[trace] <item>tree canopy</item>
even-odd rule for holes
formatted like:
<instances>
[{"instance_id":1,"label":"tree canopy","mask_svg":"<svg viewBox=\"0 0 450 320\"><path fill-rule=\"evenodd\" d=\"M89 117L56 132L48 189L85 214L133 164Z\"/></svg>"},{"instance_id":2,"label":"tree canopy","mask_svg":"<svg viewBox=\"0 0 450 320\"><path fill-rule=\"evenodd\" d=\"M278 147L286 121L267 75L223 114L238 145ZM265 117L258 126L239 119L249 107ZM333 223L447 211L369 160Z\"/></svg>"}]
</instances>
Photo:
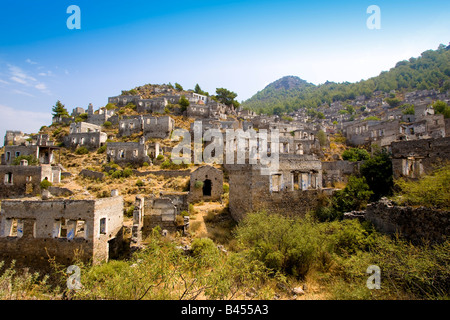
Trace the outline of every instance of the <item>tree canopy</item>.
<instances>
[{"instance_id":1,"label":"tree canopy","mask_svg":"<svg viewBox=\"0 0 450 320\"><path fill-rule=\"evenodd\" d=\"M55 117L68 117L69 115L68 111L67 110L63 104L58 100L55 105L52 109L52 115Z\"/></svg>"}]
</instances>

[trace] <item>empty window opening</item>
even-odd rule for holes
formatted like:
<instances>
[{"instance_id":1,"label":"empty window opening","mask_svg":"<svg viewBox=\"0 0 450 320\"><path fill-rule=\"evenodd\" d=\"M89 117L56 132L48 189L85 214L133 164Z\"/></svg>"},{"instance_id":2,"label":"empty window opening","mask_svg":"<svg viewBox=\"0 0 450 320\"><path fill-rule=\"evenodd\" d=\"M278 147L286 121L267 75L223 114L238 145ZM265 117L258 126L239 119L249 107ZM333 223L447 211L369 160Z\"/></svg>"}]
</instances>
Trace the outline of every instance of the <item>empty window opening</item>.
<instances>
[{"instance_id":1,"label":"empty window opening","mask_svg":"<svg viewBox=\"0 0 450 320\"><path fill-rule=\"evenodd\" d=\"M7 228L10 230L7 230L7 236L21 238L23 235L23 222L21 219L17 219L13 218L14 219L7 219Z\"/></svg>"},{"instance_id":2,"label":"empty window opening","mask_svg":"<svg viewBox=\"0 0 450 320\"><path fill-rule=\"evenodd\" d=\"M22 154L20 152L15 152L15 157L17 158Z\"/></svg>"},{"instance_id":3,"label":"empty window opening","mask_svg":"<svg viewBox=\"0 0 450 320\"><path fill-rule=\"evenodd\" d=\"M99 233L102 234L106 234L106 218L101 218L100 220Z\"/></svg>"},{"instance_id":4,"label":"empty window opening","mask_svg":"<svg viewBox=\"0 0 450 320\"><path fill-rule=\"evenodd\" d=\"M275 174L277 175L272 175L272 191L275 192L279 192L281 189L281 174Z\"/></svg>"},{"instance_id":5,"label":"empty window opening","mask_svg":"<svg viewBox=\"0 0 450 320\"><path fill-rule=\"evenodd\" d=\"M6 152L6 161L10 161L11 157L11 153L10 152Z\"/></svg>"},{"instance_id":6,"label":"empty window opening","mask_svg":"<svg viewBox=\"0 0 450 320\"><path fill-rule=\"evenodd\" d=\"M79 220L76 222L75 233L75 238L86 238L87 233L86 226L86 222L83 220Z\"/></svg>"},{"instance_id":7,"label":"empty window opening","mask_svg":"<svg viewBox=\"0 0 450 320\"><path fill-rule=\"evenodd\" d=\"M10 173L6 173L5 175L4 182L6 184L13 184L13 175L10 171Z\"/></svg>"},{"instance_id":8,"label":"empty window opening","mask_svg":"<svg viewBox=\"0 0 450 320\"><path fill-rule=\"evenodd\" d=\"M120 150L119 153L119 158L125 158L125 154L124 150Z\"/></svg>"}]
</instances>

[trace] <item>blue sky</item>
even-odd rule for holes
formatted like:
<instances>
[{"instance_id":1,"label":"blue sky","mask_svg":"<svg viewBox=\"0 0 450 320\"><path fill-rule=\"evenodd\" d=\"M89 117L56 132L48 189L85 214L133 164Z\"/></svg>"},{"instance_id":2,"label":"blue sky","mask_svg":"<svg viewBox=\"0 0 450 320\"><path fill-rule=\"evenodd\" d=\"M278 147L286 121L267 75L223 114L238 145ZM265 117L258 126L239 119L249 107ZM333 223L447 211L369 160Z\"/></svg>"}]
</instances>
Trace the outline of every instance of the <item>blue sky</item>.
<instances>
[{"instance_id":1,"label":"blue sky","mask_svg":"<svg viewBox=\"0 0 450 320\"><path fill-rule=\"evenodd\" d=\"M294 75L318 85L326 81L353 82L372 77L394 66L397 61L419 56L425 50L437 48L440 43L448 44L450 40L450 2L446 0L412 1L301 1L229 0L225 1L185 0L160 1L140 0L117 1L51 0L0 0L0 138L8 129L21 130L28 133L37 132L41 126L51 124L51 107L60 99L70 112L75 107L85 107L92 102L96 108L106 105L108 96L120 95L120 91L148 83L180 83L186 89L192 89L198 82L202 89L214 94L216 88L225 87L238 93L238 100L245 100L281 76ZM381 8L381 30L367 29L366 22L370 15L365 11L372 4ZM68 30L66 23L70 15L66 11L71 4L81 8L81 30Z\"/></svg>"}]
</instances>

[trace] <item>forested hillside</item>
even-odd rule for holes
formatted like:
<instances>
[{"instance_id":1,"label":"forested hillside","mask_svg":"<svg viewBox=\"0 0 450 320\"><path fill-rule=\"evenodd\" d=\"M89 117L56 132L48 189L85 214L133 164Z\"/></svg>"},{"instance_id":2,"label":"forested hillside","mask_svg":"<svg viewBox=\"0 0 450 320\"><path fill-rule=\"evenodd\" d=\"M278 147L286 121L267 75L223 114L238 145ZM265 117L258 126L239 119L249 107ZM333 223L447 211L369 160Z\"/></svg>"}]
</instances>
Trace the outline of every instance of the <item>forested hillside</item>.
<instances>
[{"instance_id":1,"label":"forested hillside","mask_svg":"<svg viewBox=\"0 0 450 320\"><path fill-rule=\"evenodd\" d=\"M315 108L325 103L350 100L362 95L370 98L375 91L390 92L391 90L406 91L433 89L444 91L450 89L450 46L440 45L437 50L428 50L422 53L420 57L401 61L388 71L381 72L379 76L354 83L345 82L341 83L327 82L317 86L297 77L290 76L282 78L274 82L243 103L244 108L253 110L259 113L276 114L295 111L301 108ZM281 85L286 82L290 85Z\"/></svg>"}]
</instances>

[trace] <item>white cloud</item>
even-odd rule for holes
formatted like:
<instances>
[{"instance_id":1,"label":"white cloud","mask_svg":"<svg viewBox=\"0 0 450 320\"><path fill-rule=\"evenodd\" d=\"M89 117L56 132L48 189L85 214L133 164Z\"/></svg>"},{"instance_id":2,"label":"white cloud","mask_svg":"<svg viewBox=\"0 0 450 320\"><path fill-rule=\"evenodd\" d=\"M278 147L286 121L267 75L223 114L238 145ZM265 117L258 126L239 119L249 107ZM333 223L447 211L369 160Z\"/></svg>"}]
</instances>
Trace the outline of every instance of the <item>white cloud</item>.
<instances>
[{"instance_id":1,"label":"white cloud","mask_svg":"<svg viewBox=\"0 0 450 320\"><path fill-rule=\"evenodd\" d=\"M42 83L38 83L35 87L37 89L43 91L47 89L47 86L46 85Z\"/></svg>"},{"instance_id":2,"label":"white cloud","mask_svg":"<svg viewBox=\"0 0 450 320\"><path fill-rule=\"evenodd\" d=\"M34 65L38 64L38 63L31 60L32 59L27 59L26 62L32 65Z\"/></svg>"},{"instance_id":3,"label":"white cloud","mask_svg":"<svg viewBox=\"0 0 450 320\"><path fill-rule=\"evenodd\" d=\"M27 92L20 90L15 89L15 90L12 91L13 93L27 96L31 97L35 97L33 95Z\"/></svg>"},{"instance_id":4,"label":"white cloud","mask_svg":"<svg viewBox=\"0 0 450 320\"><path fill-rule=\"evenodd\" d=\"M25 85L29 85L29 81L33 82L37 81L34 77L30 76L24 71L20 68L16 66L12 65L8 65L11 77L10 79L14 81Z\"/></svg>"},{"instance_id":5,"label":"white cloud","mask_svg":"<svg viewBox=\"0 0 450 320\"><path fill-rule=\"evenodd\" d=\"M9 84L9 82L5 81L1 79L0 78L0 83L5 84Z\"/></svg>"},{"instance_id":6,"label":"white cloud","mask_svg":"<svg viewBox=\"0 0 450 320\"><path fill-rule=\"evenodd\" d=\"M19 130L28 133L37 133L42 126L51 124L51 113L29 111L14 109L8 106L0 105L0 114L3 114L0 118L0 137L4 136L7 130ZM4 141L1 138L0 141Z\"/></svg>"}]
</instances>

